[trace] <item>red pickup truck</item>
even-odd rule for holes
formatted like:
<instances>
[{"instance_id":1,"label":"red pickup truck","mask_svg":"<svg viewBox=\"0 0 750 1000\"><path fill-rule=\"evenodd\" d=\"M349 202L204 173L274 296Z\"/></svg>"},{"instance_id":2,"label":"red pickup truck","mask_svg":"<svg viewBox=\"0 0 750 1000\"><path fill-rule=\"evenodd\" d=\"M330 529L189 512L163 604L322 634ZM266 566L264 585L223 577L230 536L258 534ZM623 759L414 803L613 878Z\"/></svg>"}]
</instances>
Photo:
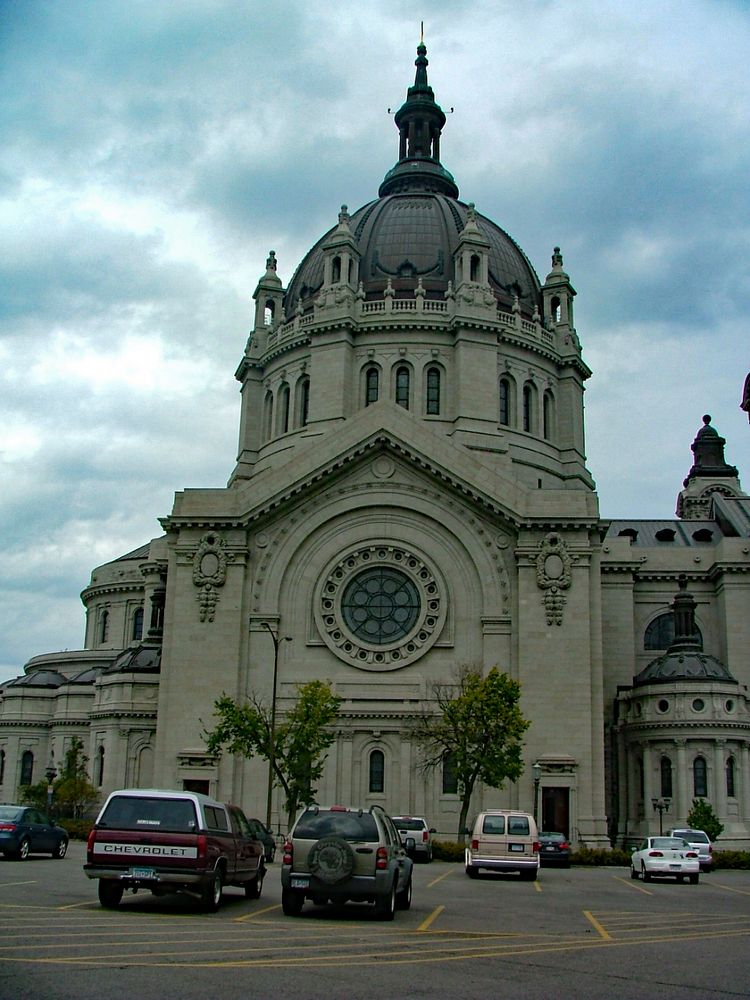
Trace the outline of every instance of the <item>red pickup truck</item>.
<instances>
[{"instance_id":1,"label":"red pickup truck","mask_svg":"<svg viewBox=\"0 0 750 1000\"><path fill-rule=\"evenodd\" d=\"M117 908L125 891L147 890L158 896L179 892L197 897L206 911L215 912L220 906L223 888L228 885L244 887L247 897L259 899L265 874L264 847L241 810L236 806L219 802L205 795L186 791L129 789L112 792L107 799L88 838L86 876L97 881L100 904L107 908Z\"/></svg>"}]
</instances>

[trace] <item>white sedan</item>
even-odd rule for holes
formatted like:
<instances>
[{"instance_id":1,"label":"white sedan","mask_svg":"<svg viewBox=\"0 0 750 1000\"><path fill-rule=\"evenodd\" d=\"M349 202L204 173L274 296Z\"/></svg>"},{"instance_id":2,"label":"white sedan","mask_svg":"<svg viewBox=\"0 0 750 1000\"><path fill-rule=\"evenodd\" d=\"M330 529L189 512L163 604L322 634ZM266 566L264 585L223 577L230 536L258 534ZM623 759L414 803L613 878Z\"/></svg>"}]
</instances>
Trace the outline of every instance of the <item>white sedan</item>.
<instances>
[{"instance_id":1,"label":"white sedan","mask_svg":"<svg viewBox=\"0 0 750 1000\"><path fill-rule=\"evenodd\" d=\"M653 876L673 876L681 883L687 876L692 884L698 884L700 867L698 852L681 838L665 836L653 836L645 839L641 845L633 852L631 862L631 879L642 877L644 881L651 881Z\"/></svg>"}]
</instances>

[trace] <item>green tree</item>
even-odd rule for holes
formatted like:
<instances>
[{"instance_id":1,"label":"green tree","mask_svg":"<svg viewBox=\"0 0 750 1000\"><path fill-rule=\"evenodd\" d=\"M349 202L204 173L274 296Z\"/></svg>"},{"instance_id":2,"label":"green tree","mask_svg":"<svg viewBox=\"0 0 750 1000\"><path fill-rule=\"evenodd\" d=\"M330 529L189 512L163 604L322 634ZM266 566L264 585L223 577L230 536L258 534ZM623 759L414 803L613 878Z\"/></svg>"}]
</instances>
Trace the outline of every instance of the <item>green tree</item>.
<instances>
[{"instance_id":1,"label":"green tree","mask_svg":"<svg viewBox=\"0 0 750 1000\"><path fill-rule=\"evenodd\" d=\"M724 829L724 825L719 820L709 802L703 799L693 799L692 807L687 817L687 823L690 828L704 831L712 842L718 839Z\"/></svg>"},{"instance_id":2,"label":"green tree","mask_svg":"<svg viewBox=\"0 0 750 1000\"><path fill-rule=\"evenodd\" d=\"M90 782L87 769L88 759L82 741L74 737L66 752L61 774L55 781L53 787L53 802L58 815L79 819L87 813L97 804L99 797L98 791Z\"/></svg>"},{"instance_id":3,"label":"green tree","mask_svg":"<svg viewBox=\"0 0 750 1000\"><path fill-rule=\"evenodd\" d=\"M66 752L61 774L54 780L51 811L54 815L79 819L87 813L98 802L99 794L96 788L89 781L87 770L88 759L83 750L84 746L81 740L74 737ZM41 780L35 784L23 787L21 794L21 803L33 805L46 812L47 808L49 787L46 780Z\"/></svg>"},{"instance_id":4,"label":"green tree","mask_svg":"<svg viewBox=\"0 0 750 1000\"><path fill-rule=\"evenodd\" d=\"M276 724L272 742L271 711L254 693L242 705L225 694L214 702L214 716L219 720L212 730L204 730L203 738L209 752L218 757L225 751L248 758L259 757L273 763L274 783L283 788L289 826L293 823L300 805L311 804L316 794L315 784L322 775L327 750L336 738L331 727L338 716L342 699L333 693L330 683L316 680L297 687L298 698L286 716Z\"/></svg>"},{"instance_id":5,"label":"green tree","mask_svg":"<svg viewBox=\"0 0 750 1000\"><path fill-rule=\"evenodd\" d=\"M434 708L426 710L417 721L413 735L422 753L421 767L423 771L434 770L448 761L457 779L461 805L458 827L459 842L464 843L464 832L471 799L477 781L500 790L507 779L515 781L523 772L522 751L522 736L530 724L522 715L519 707L520 685L494 666L484 677L478 668L462 667L457 673L454 684L436 683L432 685Z\"/></svg>"}]
</instances>

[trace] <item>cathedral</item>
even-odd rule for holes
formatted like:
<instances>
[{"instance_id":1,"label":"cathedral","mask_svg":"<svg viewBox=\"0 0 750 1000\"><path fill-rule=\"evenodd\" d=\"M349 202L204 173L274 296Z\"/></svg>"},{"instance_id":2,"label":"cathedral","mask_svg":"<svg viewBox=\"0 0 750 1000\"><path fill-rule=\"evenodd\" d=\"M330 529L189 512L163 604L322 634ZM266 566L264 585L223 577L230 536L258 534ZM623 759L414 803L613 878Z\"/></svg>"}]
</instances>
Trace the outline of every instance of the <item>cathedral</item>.
<instances>
[{"instance_id":1,"label":"cathedral","mask_svg":"<svg viewBox=\"0 0 750 1000\"><path fill-rule=\"evenodd\" d=\"M683 824L695 798L707 799L724 825L723 846L750 847L750 503L710 416L685 432L695 458L677 492L676 518L623 521L603 517L585 452L584 385L590 376L574 321L575 290L558 246L543 281L513 238L466 200L440 157L445 117L428 82L426 48L419 43L414 83L395 115L399 153L373 200L351 213L346 205L284 284L286 266L271 250L254 294L254 320L235 374L241 388L238 450L226 488L180 490L156 538L94 570L82 596L87 616L83 649L35 656L0 691L0 799L16 801L22 787L56 772L73 738L84 740L92 781L104 795L114 788L155 786L198 790L240 804L249 815L265 815L267 762L207 755L203 737L218 696L259 696L283 718L303 682L328 679L343 703L318 790L318 801L383 806L393 813L425 815L442 836L455 839L460 803L451 765L424 773L409 735L413 718L429 707L435 683L450 683L459 667L498 668L519 681L525 718L524 775L501 790L479 786L470 808L509 806L537 811L541 827L565 832L577 847L623 846L665 825ZM273 825L283 829L285 809L279 788L272 791Z\"/></svg>"}]
</instances>

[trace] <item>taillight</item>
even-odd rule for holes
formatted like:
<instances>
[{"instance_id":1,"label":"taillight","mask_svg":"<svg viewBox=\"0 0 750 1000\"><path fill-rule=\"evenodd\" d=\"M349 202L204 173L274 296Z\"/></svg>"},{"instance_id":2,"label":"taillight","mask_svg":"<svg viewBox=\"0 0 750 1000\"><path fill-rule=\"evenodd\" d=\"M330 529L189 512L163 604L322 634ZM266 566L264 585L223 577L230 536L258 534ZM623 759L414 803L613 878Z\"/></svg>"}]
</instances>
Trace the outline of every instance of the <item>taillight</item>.
<instances>
[{"instance_id":1,"label":"taillight","mask_svg":"<svg viewBox=\"0 0 750 1000\"><path fill-rule=\"evenodd\" d=\"M388 865L388 853L387 848L381 846L377 848L376 857L376 869L381 870L387 869Z\"/></svg>"},{"instance_id":2,"label":"taillight","mask_svg":"<svg viewBox=\"0 0 750 1000\"><path fill-rule=\"evenodd\" d=\"M205 834L199 834L197 837L197 854L198 860L205 860L207 855L207 838Z\"/></svg>"},{"instance_id":3,"label":"taillight","mask_svg":"<svg viewBox=\"0 0 750 1000\"><path fill-rule=\"evenodd\" d=\"M697 853L692 851L688 851L685 855L686 858L697 858L698 854Z\"/></svg>"},{"instance_id":4,"label":"taillight","mask_svg":"<svg viewBox=\"0 0 750 1000\"><path fill-rule=\"evenodd\" d=\"M285 842L283 850L283 855L282 864L291 866L293 862L293 846L292 841L288 839Z\"/></svg>"},{"instance_id":5,"label":"taillight","mask_svg":"<svg viewBox=\"0 0 750 1000\"><path fill-rule=\"evenodd\" d=\"M5 831L14 831L17 829L16 824L12 823L0 823L0 830Z\"/></svg>"},{"instance_id":6,"label":"taillight","mask_svg":"<svg viewBox=\"0 0 750 1000\"><path fill-rule=\"evenodd\" d=\"M422 838L425 843L428 841L429 837L429 833L427 830L423 830Z\"/></svg>"},{"instance_id":7,"label":"taillight","mask_svg":"<svg viewBox=\"0 0 750 1000\"><path fill-rule=\"evenodd\" d=\"M570 849L570 845L568 842L564 842L559 845L559 849L562 850L568 850Z\"/></svg>"},{"instance_id":8,"label":"taillight","mask_svg":"<svg viewBox=\"0 0 750 1000\"><path fill-rule=\"evenodd\" d=\"M539 853L541 849L541 847L540 842L536 841L534 841L532 847L532 851L535 853Z\"/></svg>"},{"instance_id":9,"label":"taillight","mask_svg":"<svg viewBox=\"0 0 750 1000\"><path fill-rule=\"evenodd\" d=\"M93 828L89 833L87 840L87 852L92 853L96 837L96 832Z\"/></svg>"},{"instance_id":10,"label":"taillight","mask_svg":"<svg viewBox=\"0 0 750 1000\"><path fill-rule=\"evenodd\" d=\"M662 851L652 850L650 851L649 852L649 856L652 857L662 857L664 856Z\"/></svg>"},{"instance_id":11,"label":"taillight","mask_svg":"<svg viewBox=\"0 0 750 1000\"><path fill-rule=\"evenodd\" d=\"M474 850L478 850L479 848L479 840L476 838L471 840L471 849Z\"/></svg>"}]
</instances>

